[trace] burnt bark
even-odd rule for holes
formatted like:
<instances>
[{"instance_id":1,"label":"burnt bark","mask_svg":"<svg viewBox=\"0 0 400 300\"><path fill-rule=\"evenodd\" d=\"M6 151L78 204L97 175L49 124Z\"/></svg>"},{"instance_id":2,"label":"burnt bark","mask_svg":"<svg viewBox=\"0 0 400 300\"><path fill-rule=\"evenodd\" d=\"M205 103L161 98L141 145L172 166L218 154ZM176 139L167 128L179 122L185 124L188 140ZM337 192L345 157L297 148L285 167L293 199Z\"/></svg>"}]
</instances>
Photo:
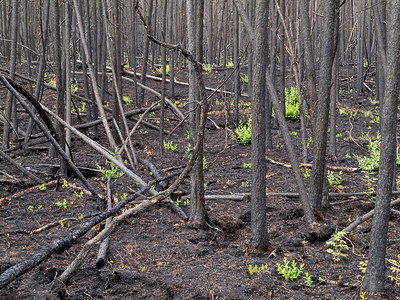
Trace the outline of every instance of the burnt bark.
<instances>
[{"instance_id":1,"label":"burnt bark","mask_svg":"<svg viewBox=\"0 0 400 300\"><path fill-rule=\"evenodd\" d=\"M324 2L324 13L320 55L321 59L319 78L319 86L317 108L314 129L313 167L311 177L311 183L310 198L311 204L315 209L320 211L322 208L322 195L325 175L325 160L327 141L327 135L329 114L330 94L332 74L332 68L334 57L334 53L335 47L333 47L335 40L334 35L335 21L338 17L339 7L339 0L329 0Z\"/></svg>"},{"instance_id":2,"label":"burnt bark","mask_svg":"<svg viewBox=\"0 0 400 300\"><path fill-rule=\"evenodd\" d=\"M381 145L377 195L375 207L375 213L373 217L367 268L364 280L363 285L368 292L380 292L384 290L385 272L385 262L388 226L390 214L390 202L392 194L392 188L394 173L394 168L396 157L396 129L397 107L399 93L400 77L400 0L390 2L390 13L388 31L388 40L387 59L385 79L385 90L383 106L381 108Z\"/></svg>"},{"instance_id":3,"label":"burnt bark","mask_svg":"<svg viewBox=\"0 0 400 300\"><path fill-rule=\"evenodd\" d=\"M266 163L265 158L266 146L265 142L266 138L265 106L265 87L267 64L268 46L266 37L268 28L268 1L257 1L256 8L254 49L253 82L252 80L254 101L252 103L252 166L251 170L252 180L251 222L251 247L260 250L266 250L269 244L269 240L266 213Z\"/></svg>"}]
</instances>

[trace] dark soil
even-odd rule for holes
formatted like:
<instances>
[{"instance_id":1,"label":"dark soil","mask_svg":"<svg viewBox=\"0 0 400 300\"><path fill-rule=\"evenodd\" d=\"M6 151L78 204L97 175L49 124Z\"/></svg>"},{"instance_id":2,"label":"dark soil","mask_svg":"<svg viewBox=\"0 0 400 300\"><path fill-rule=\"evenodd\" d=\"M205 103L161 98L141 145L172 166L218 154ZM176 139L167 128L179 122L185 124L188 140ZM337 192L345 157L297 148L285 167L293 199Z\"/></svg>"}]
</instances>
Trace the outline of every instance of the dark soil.
<instances>
[{"instance_id":1,"label":"dark soil","mask_svg":"<svg viewBox=\"0 0 400 300\"><path fill-rule=\"evenodd\" d=\"M209 227L201 229L192 226L182 219L165 203L157 204L123 223L111 236L108 261L102 269L95 268L96 251L92 251L82 267L74 276L65 290L65 299L316 299L359 299L362 272L358 269L359 263L367 259L369 241L370 221L363 224L345 239L350 248L338 263L333 260L324 243L331 236L374 207L367 197L353 198L350 202L334 204L349 198L331 198L331 205L326 208L318 232L311 232L306 228L299 199L280 196L269 196L267 200L269 233L272 247L268 253L256 253L248 248L250 237L250 196L237 201L227 199L207 200L206 207L211 222ZM78 216L88 219L97 211L97 203L86 195L78 198L80 191L74 188L51 185L44 190L1 158L1 170L16 178L12 179L2 175L0 185L0 202L0 273L27 258L55 240L78 228L82 223ZM210 117L219 127L208 121L205 146L206 169L205 177L206 195L250 194L250 169L244 167L244 163L250 163L251 146L239 145L232 137L225 124L233 131L234 126L226 113L224 101L229 104L233 99L217 94L210 101ZM365 151L366 142L360 139L362 133L375 136L379 125L370 123L373 117L364 115L366 111L376 112L368 94L356 95L353 82L342 75L340 100L337 111L337 155L329 158L328 163L335 166L358 167L355 158L346 159L346 154L368 155ZM0 299L57 299L51 291L56 276L60 275L76 256L85 242L97 233L93 230L62 254L56 254L0 291ZM181 126L166 140L178 145L177 151L165 150L162 156L159 148L159 132L141 125L133 136L136 156L152 160L164 176L174 168L184 166L187 161L185 151L188 144L185 127ZM17 161L48 182L57 178L59 159L48 159L48 143L34 145L27 150L15 150L8 153ZM291 169L267 162L267 192L297 192ZM96 163L105 166L105 158L74 136L72 149L75 162L78 166L96 170ZM284 258L304 265L304 271L312 276L312 287L306 287L303 276L287 283L276 269L276 263L283 263ZM341 187L331 191L362 192L368 191L362 172L343 173ZM399 253L399 216L394 214L390 220L387 258L395 259ZM273 134L274 149L268 150L266 155L276 161L290 163L283 140L278 129L274 127ZM112 193L118 197L135 192L139 187L126 175L112 183ZM99 172L86 170L85 174L101 195L107 194ZM231 71L221 70L205 75L207 86L214 87ZM300 156L300 124L288 120L293 142ZM400 289L387 278L385 299L400 299ZM182 198L190 191L187 179L175 196L175 201L180 197L180 205L188 215L189 209ZM92 138L108 147L102 128L96 134L92 128L86 133ZM186 103L187 88L176 85L176 98L181 103ZM180 120L167 109L167 130L174 128ZM50 107L54 107L54 91L46 90L42 102ZM148 181L154 178L143 165L133 171ZM261 267L264 263L268 265L267 270L253 276L249 276L249 265ZM28 233L49 223L61 221L56 225L36 234ZM124 95L134 96L132 85L124 84ZM147 121L157 125L158 112L147 117ZM5 88L1 87L0 105L5 108ZM158 90L161 83L148 79L148 85ZM242 106L242 121L247 122L249 111ZM178 80L187 81L187 73L180 70ZM27 116L19 111L21 124L27 124ZM158 99L146 93L147 105ZM83 187L82 183L70 177L67 182ZM342 74L353 74L356 70L344 69ZM66 208L56 206L65 199ZM133 127L135 120L129 119L129 128ZM232 84L228 81L224 89L229 89ZM12 146L18 148L18 143L15 139ZM373 88L373 81L367 80L368 84ZM77 94L84 95L81 87ZM84 81L78 77L80 84Z\"/></svg>"}]
</instances>

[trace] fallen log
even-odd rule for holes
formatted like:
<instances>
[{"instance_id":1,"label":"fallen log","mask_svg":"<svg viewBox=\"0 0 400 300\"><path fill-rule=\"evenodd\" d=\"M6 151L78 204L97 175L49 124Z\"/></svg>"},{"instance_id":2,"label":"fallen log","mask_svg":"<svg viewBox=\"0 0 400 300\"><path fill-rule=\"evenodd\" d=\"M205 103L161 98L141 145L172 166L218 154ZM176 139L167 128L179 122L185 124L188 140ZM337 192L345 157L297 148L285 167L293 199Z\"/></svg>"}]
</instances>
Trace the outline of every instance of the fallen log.
<instances>
[{"instance_id":1,"label":"fallen log","mask_svg":"<svg viewBox=\"0 0 400 300\"><path fill-rule=\"evenodd\" d=\"M359 225L373 217L375 211L374 209L370 211L362 216L361 216L354 221L348 226L342 230L339 231L344 232L350 232L359 226ZM400 198L397 199L392 201L391 200L390 207L400 203ZM329 241L333 241L335 240L332 236L332 238L325 242L325 246Z\"/></svg>"},{"instance_id":2,"label":"fallen log","mask_svg":"<svg viewBox=\"0 0 400 300\"><path fill-rule=\"evenodd\" d=\"M359 168L336 166L328 165L326 166L328 170L337 171L341 171L349 173L353 173L359 171ZM276 161L268 157L265 157L266 160L272 164L273 164L281 166L288 168L292 168L291 164L281 163L283 162ZM299 164L299 167L312 168L312 164L306 163L303 163Z\"/></svg>"},{"instance_id":3,"label":"fallen log","mask_svg":"<svg viewBox=\"0 0 400 300\"><path fill-rule=\"evenodd\" d=\"M41 184L45 182L44 181L29 171L21 165L15 161L9 156L4 152L1 149L0 151L0 156L1 156L16 168L24 174L33 180L37 183Z\"/></svg>"},{"instance_id":4,"label":"fallen log","mask_svg":"<svg viewBox=\"0 0 400 300\"><path fill-rule=\"evenodd\" d=\"M127 204L131 202L150 189L152 185L160 180L154 180L137 192L129 196L111 209L106 211L84 223L81 227L72 233L59 239L44 247L38 252L17 264L9 268L0 275L0 289L2 289L17 278L30 270L45 260L51 257L55 253L59 254L70 248L72 246L77 242L79 238L86 234L91 228L109 217L114 215L122 209ZM153 201L145 200L139 205L144 206L148 205ZM164 180L175 175L175 174L163 178Z\"/></svg>"}]
</instances>

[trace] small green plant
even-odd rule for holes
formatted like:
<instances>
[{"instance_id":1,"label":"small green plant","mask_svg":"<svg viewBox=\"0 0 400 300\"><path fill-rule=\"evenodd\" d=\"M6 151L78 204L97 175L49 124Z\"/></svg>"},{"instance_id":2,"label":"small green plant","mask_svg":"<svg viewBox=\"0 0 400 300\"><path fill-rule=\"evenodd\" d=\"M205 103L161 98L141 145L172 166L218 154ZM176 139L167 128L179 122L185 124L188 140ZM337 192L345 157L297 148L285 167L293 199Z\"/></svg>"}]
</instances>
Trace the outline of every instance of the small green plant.
<instances>
[{"instance_id":1,"label":"small green plant","mask_svg":"<svg viewBox=\"0 0 400 300\"><path fill-rule=\"evenodd\" d=\"M216 64L204 64L203 67L203 71L208 72L206 73L210 73L213 69L215 65Z\"/></svg>"},{"instance_id":2,"label":"small green plant","mask_svg":"<svg viewBox=\"0 0 400 300\"><path fill-rule=\"evenodd\" d=\"M373 176L374 172L362 171L364 173L364 177L362 180L366 183L367 189L366 195L367 193L367 195L375 192L376 188L376 184L377 180L378 180L376 176ZM376 197L371 195L369 195L370 200L375 200Z\"/></svg>"},{"instance_id":3,"label":"small green plant","mask_svg":"<svg viewBox=\"0 0 400 300\"><path fill-rule=\"evenodd\" d=\"M242 184L242 187L248 187L249 186L249 182L247 181L245 182L240 183Z\"/></svg>"},{"instance_id":4,"label":"small green plant","mask_svg":"<svg viewBox=\"0 0 400 300\"><path fill-rule=\"evenodd\" d=\"M34 206L32 205L31 205L27 208L31 211L35 210L34 209Z\"/></svg>"},{"instance_id":5,"label":"small green plant","mask_svg":"<svg viewBox=\"0 0 400 300\"><path fill-rule=\"evenodd\" d=\"M398 254L397 258L398 260L393 259L389 259L389 261L392 265L390 268L391 271L393 275L390 275L389 278L392 282L394 282L395 287L400 286L400 254Z\"/></svg>"},{"instance_id":6,"label":"small green plant","mask_svg":"<svg viewBox=\"0 0 400 300\"><path fill-rule=\"evenodd\" d=\"M132 101L129 96L123 96L123 100L126 105L128 105L132 104Z\"/></svg>"},{"instance_id":7,"label":"small green plant","mask_svg":"<svg viewBox=\"0 0 400 300\"><path fill-rule=\"evenodd\" d=\"M363 67L366 68L367 68L369 64L367 58L363 58Z\"/></svg>"},{"instance_id":8,"label":"small green plant","mask_svg":"<svg viewBox=\"0 0 400 300\"><path fill-rule=\"evenodd\" d=\"M208 163L204 155L203 157L203 170L207 169Z\"/></svg>"},{"instance_id":9,"label":"small green plant","mask_svg":"<svg viewBox=\"0 0 400 300\"><path fill-rule=\"evenodd\" d=\"M84 196L84 192L82 192L82 191L78 193L78 192L75 191L74 194L75 197L78 198L82 198Z\"/></svg>"},{"instance_id":10,"label":"small green plant","mask_svg":"<svg viewBox=\"0 0 400 300\"><path fill-rule=\"evenodd\" d=\"M122 177L124 174L124 172L120 171L120 169L113 163L107 160L106 159L106 164L110 165L110 169L106 169L106 168L101 166L98 164L97 163L97 168L102 172L103 176L102 175L102 180L110 180L114 179L115 182L117 180L115 179ZM113 155L115 158L118 154L118 149L116 149Z\"/></svg>"},{"instance_id":11,"label":"small green plant","mask_svg":"<svg viewBox=\"0 0 400 300\"><path fill-rule=\"evenodd\" d=\"M306 179L310 177L310 169L309 168L305 168L304 178Z\"/></svg>"},{"instance_id":12,"label":"small green plant","mask_svg":"<svg viewBox=\"0 0 400 300\"><path fill-rule=\"evenodd\" d=\"M39 190L42 191L46 191L47 190L47 186L46 188L45 184L41 184L43 185L39 186Z\"/></svg>"},{"instance_id":13,"label":"small green plant","mask_svg":"<svg viewBox=\"0 0 400 300\"><path fill-rule=\"evenodd\" d=\"M141 268L141 272L146 272L146 267L145 266Z\"/></svg>"},{"instance_id":14,"label":"small green plant","mask_svg":"<svg viewBox=\"0 0 400 300\"><path fill-rule=\"evenodd\" d=\"M354 156L358 162L359 168L364 171L373 171L379 167L380 149L380 134L381 133L377 132L377 137L375 141L372 137L370 137L368 133L366 135L362 134L361 138L366 140L368 143L367 148L369 152L370 156L364 156L362 157L354 154Z\"/></svg>"},{"instance_id":15,"label":"small green plant","mask_svg":"<svg viewBox=\"0 0 400 300\"><path fill-rule=\"evenodd\" d=\"M276 265L278 273L283 276L286 281L292 281L299 277L303 272L304 264L302 264L298 267L296 262L294 259L290 265L290 262L286 259L288 258L284 258L284 261L282 265L278 263Z\"/></svg>"},{"instance_id":16,"label":"small green plant","mask_svg":"<svg viewBox=\"0 0 400 300\"><path fill-rule=\"evenodd\" d=\"M327 175L329 184L332 186L336 186L340 188L342 188L342 186L341 184L343 180L341 176L342 175L342 171L341 171L338 173L337 174L330 170L328 170Z\"/></svg>"},{"instance_id":17,"label":"small green plant","mask_svg":"<svg viewBox=\"0 0 400 300\"><path fill-rule=\"evenodd\" d=\"M244 168L247 169L251 169L252 165L252 163L248 163L244 162L243 165Z\"/></svg>"},{"instance_id":18,"label":"small green plant","mask_svg":"<svg viewBox=\"0 0 400 300\"><path fill-rule=\"evenodd\" d=\"M358 268L364 275L366 272L366 271L368 260L364 260L366 261L361 261L359 264Z\"/></svg>"},{"instance_id":19,"label":"small green plant","mask_svg":"<svg viewBox=\"0 0 400 300\"><path fill-rule=\"evenodd\" d=\"M168 77L170 74L170 66L168 65L166 65L165 73ZM163 72L163 68L162 66L157 68L156 67L156 71L160 73L161 75Z\"/></svg>"},{"instance_id":20,"label":"small green plant","mask_svg":"<svg viewBox=\"0 0 400 300\"><path fill-rule=\"evenodd\" d=\"M347 159L351 159L351 155L347 153L346 152L345 158Z\"/></svg>"},{"instance_id":21,"label":"small green plant","mask_svg":"<svg viewBox=\"0 0 400 300\"><path fill-rule=\"evenodd\" d=\"M342 115L348 115L348 114L345 109L341 108L339 108L339 114Z\"/></svg>"},{"instance_id":22,"label":"small green plant","mask_svg":"<svg viewBox=\"0 0 400 300\"><path fill-rule=\"evenodd\" d=\"M249 79L247 78L249 77L245 74L241 73L240 75L241 79L244 83L248 84Z\"/></svg>"},{"instance_id":23,"label":"small green plant","mask_svg":"<svg viewBox=\"0 0 400 300\"><path fill-rule=\"evenodd\" d=\"M367 296L367 292L365 291L361 291L360 294L360 299L363 300L367 300L368 299Z\"/></svg>"},{"instance_id":24,"label":"small green plant","mask_svg":"<svg viewBox=\"0 0 400 300\"><path fill-rule=\"evenodd\" d=\"M380 119L379 115L377 116L376 116L369 122L372 124L380 124Z\"/></svg>"},{"instance_id":25,"label":"small green plant","mask_svg":"<svg viewBox=\"0 0 400 300\"><path fill-rule=\"evenodd\" d=\"M168 141L167 143L164 139L163 143L165 151L166 150L177 151L178 145L176 144L174 145L172 141Z\"/></svg>"},{"instance_id":26,"label":"small green plant","mask_svg":"<svg viewBox=\"0 0 400 300\"><path fill-rule=\"evenodd\" d=\"M190 204L190 199L186 199L185 201L184 199L183 205L185 206L189 206Z\"/></svg>"},{"instance_id":27,"label":"small green plant","mask_svg":"<svg viewBox=\"0 0 400 300\"><path fill-rule=\"evenodd\" d=\"M57 207L67 209L68 206L67 201L66 199L63 199L63 201L58 201L55 203Z\"/></svg>"},{"instance_id":28,"label":"small green plant","mask_svg":"<svg viewBox=\"0 0 400 300\"><path fill-rule=\"evenodd\" d=\"M268 267L268 265L267 264L263 264L263 265L260 266L262 267L258 267L256 264L254 267L251 265L249 265L248 269L250 276L253 276L261 272L267 271Z\"/></svg>"},{"instance_id":29,"label":"small green plant","mask_svg":"<svg viewBox=\"0 0 400 300\"><path fill-rule=\"evenodd\" d=\"M347 257L347 254L346 254L341 251L346 250L350 249L349 248L345 239L347 232L336 232L338 233L332 235L333 241L329 241L326 243L332 247L327 250L328 253L332 254L333 258L334 261L338 262L340 261L342 257Z\"/></svg>"},{"instance_id":30,"label":"small green plant","mask_svg":"<svg viewBox=\"0 0 400 300\"><path fill-rule=\"evenodd\" d=\"M289 91L286 87L285 90L285 102L286 114L286 118L290 119L294 121L299 121L300 119L299 105L298 98L298 92L296 87L291 87Z\"/></svg>"},{"instance_id":31,"label":"small green plant","mask_svg":"<svg viewBox=\"0 0 400 300\"><path fill-rule=\"evenodd\" d=\"M250 117L248 121L245 125L241 121L239 125L235 130L236 135L236 139L240 144L245 145L249 144L251 143L252 133L251 134L252 128L252 122Z\"/></svg>"},{"instance_id":32,"label":"small green plant","mask_svg":"<svg viewBox=\"0 0 400 300\"><path fill-rule=\"evenodd\" d=\"M226 67L231 68L235 65L234 64L232 61L228 61L230 62L227 62Z\"/></svg>"},{"instance_id":33,"label":"small green plant","mask_svg":"<svg viewBox=\"0 0 400 300\"><path fill-rule=\"evenodd\" d=\"M61 179L62 185L62 187L68 187L68 183L66 179Z\"/></svg>"},{"instance_id":34,"label":"small green plant","mask_svg":"<svg viewBox=\"0 0 400 300\"><path fill-rule=\"evenodd\" d=\"M304 282L307 287L311 287L313 283L312 276L308 274L310 273L306 272L305 271L305 276L303 277L305 280Z\"/></svg>"},{"instance_id":35,"label":"small green plant","mask_svg":"<svg viewBox=\"0 0 400 300\"><path fill-rule=\"evenodd\" d=\"M175 204L178 206L180 206L181 201L180 198L178 198L175 200Z\"/></svg>"}]
</instances>

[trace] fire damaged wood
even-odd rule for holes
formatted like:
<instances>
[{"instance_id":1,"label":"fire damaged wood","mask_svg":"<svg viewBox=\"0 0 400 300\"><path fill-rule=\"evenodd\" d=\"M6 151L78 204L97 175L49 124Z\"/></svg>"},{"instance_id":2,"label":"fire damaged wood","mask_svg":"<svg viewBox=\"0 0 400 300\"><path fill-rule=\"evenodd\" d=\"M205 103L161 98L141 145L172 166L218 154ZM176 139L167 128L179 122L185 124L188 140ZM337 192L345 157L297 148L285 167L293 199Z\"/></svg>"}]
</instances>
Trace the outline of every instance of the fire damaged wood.
<instances>
[{"instance_id":1,"label":"fire damaged wood","mask_svg":"<svg viewBox=\"0 0 400 300\"><path fill-rule=\"evenodd\" d=\"M114 215L120 211L125 205L138 198L142 194L149 190L153 184L160 181L156 179L135 193L128 197L123 201L119 202L116 206L111 209L106 211L84 223L81 227L72 233L51 243L50 245L44 247L38 252L26 259L8 269L0 275L0 289L2 289L17 278L38 265L45 260L49 258L54 254L60 254L71 247L77 242L79 238L86 234L91 228L109 217ZM161 179L162 180L174 176L171 175Z\"/></svg>"}]
</instances>

